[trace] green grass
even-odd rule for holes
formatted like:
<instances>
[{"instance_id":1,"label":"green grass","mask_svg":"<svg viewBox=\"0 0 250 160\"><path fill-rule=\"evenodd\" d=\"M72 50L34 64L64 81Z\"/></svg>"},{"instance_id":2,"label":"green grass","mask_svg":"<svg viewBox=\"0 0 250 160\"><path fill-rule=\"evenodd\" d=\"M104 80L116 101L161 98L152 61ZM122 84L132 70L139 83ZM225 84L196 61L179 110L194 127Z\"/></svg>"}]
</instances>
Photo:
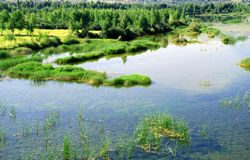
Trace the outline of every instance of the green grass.
<instances>
[{"instance_id":1,"label":"green grass","mask_svg":"<svg viewBox=\"0 0 250 160\"><path fill-rule=\"evenodd\" d=\"M151 83L151 79L149 77L140 75L138 74L132 74L134 75L122 76L121 76L117 78L112 79L110 82L111 85L120 86L126 86L130 87L128 86L143 85L150 85Z\"/></svg>"},{"instance_id":2,"label":"green grass","mask_svg":"<svg viewBox=\"0 0 250 160\"><path fill-rule=\"evenodd\" d=\"M163 143L163 139L172 139L177 140L181 142L185 142L189 143L190 141L190 134L188 129L188 125L182 120L178 119L167 114L158 114L154 115L148 116L142 120L137 128L136 133L136 142L143 150L154 151L160 150L162 143Z\"/></svg>"},{"instance_id":3,"label":"green grass","mask_svg":"<svg viewBox=\"0 0 250 160\"><path fill-rule=\"evenodd\" d=\"M19 56L20 57L5 58L7 59L0 60L0 73L8 69L21 63L27 62L30 61L34 61L41 62L42 60L42 58L38 56L29 57Z\"/></svg>"},{"instance_id":4,"label":"green grass","mask_svg":"<svg viewBox=\"0 0 250 160\"><path fill-rule=\"evenodd\" d=\"M149 40L136 40L129 42L112 41L108 40L91 40L91 41L81 44L67 47L64 48L73 52L78 48L77 52L81 51L82 52L89 52L87 53L86 53L75 55L69 57L61 58L56 60L56 63L61 64L71 64L89 61L89 60L93 60L101 58L105 56L116 55L120 55L126 53L133 53L150 49L158 48L161 46L157 43ZM53 53L57 53L61 51L62 53L62 50L60 46L56 48L52 48L50 52L47 54ZM102 48L97 47L101 44L102 44Z\"/></svg>"},{"instance_id":5,"label":"green grass","mask_svg":"<svg viewBox=\"0 0 250 160\"><path fill-rule=\"evenodd\" d=\"M4 73L9 76L15 78L22 78L34 80L53 80L60 81L73 82L84 83L94 85L117 86L128 86L143 85L150 84L151 82L150 78L142 75L135 75L123 76L110 80L108 79L106 74L104 73L88 70L83 69L81 68L69 66L55 68L50 65L42 65L41 63L37 62L29 61L31 62L26 62L15 66L10 68L6 71ZM120 83L115 83L118 82Z\"/></svg>"}]
</instances>

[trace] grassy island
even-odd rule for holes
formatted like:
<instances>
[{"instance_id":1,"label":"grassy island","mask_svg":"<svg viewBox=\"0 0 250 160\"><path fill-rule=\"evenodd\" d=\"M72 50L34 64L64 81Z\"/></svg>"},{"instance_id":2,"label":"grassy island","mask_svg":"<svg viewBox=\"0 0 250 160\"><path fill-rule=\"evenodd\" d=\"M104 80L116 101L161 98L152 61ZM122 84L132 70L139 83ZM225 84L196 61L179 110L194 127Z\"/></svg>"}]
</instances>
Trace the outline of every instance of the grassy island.
<instances>
[{"instance_id":1,"label":"grassy island","mask_svg":"<svg viewBox=\"0 0 250 160\"><path fill-rule=\"evenodd\" d=\"M118 86L126 86L126 87L138 85L147 85L151 84L151 81L149 77L141 75L131 75L118 77L110 80L108 79L106 74L104 73L98 72L70 66L61 67L57 67L55 68L50 65L44 65L38 62L37 62L29 61L31 62L22 63L15 66L7 70L5 73L7 75L14 78L22 78L34 80L52 80L69 82L73 82L84 83L93 85Z\"/></svg>"}]
</instances>

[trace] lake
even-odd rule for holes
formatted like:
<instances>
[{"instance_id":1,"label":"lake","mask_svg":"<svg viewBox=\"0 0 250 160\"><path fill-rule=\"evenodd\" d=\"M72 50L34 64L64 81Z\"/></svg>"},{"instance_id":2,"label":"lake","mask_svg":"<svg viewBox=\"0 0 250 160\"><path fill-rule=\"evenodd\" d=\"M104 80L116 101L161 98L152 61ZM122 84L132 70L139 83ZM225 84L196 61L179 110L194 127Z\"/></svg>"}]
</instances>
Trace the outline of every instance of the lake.
<instances>
[{"instance_id":1,"label":"lake","mask_svg":"<svg viewBox=\"0 0 250 160\"><path fill-rule=\"evenodd\" d=\"M137 73L149 76L153 82L151 86L145 87L120 88L104 87L95 87L83 84L55 82L36 82L28 80L6 79L0 81L0 103L2 107L0 117L0 128L6 132L6 145L0 147L0 159L21 159L30 154L34 157L41 157L40 153L45 146L43 128L42 124L49 113L55 112L60 113L60 119L55 130L50 133L48 144L56 146L61 146L65 134L71 135L73 142L77 142L79 132L77 116L80 110L83 110L87 125L92 126L90 130L94 134L99 126L104 128L105 135L109 136L112 142L122 135L131 135L142 117L155 113L168 113L184 120L188 123L191 134L191 140L190 145L176 149L176 155L161 153L149 153L138 150L133 154L132 159L173 159L177 156L177 159L250 159L250 80L250 72L239 67L240 60L250 56L250 39L232 46L223 44L217 39L209 39L203 34L199 38L200 43L189 44L185 46L177 46L169 43L167 47L131 56L122 57L104 58L94 62L89 62L77 65L86 69L105 71L111 78L120 75ZM220 103L234 99L232 106L222 106ZM201 130L205 125L206 136L201 136ZM248 35L249 29L242 34Z\"/></svg>"}]
</instances>

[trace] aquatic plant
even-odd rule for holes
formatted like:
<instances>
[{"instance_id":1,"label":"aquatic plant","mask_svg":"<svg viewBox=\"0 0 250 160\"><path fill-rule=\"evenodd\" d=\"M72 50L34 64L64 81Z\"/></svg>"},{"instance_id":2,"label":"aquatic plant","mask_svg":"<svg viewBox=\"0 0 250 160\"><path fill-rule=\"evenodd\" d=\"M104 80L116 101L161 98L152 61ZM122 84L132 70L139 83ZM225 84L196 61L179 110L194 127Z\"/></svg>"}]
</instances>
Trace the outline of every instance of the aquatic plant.
<instances>
[{"instance_id":1,"label":"aquatic plant","mask_svg":"<svg viewBox=\"0 0 250 160\"><path fill-rule=\"evenodd\" d=\"M15 123L16 119L16 109L13 107L12 106L9 112L9 115L12 121L13 120Z\"/></svg>"},{"instance_id":2,"label":"aquatic plant","mask_svg":"<svg viewBox=\"0 0 250 160\"><path fill-rule=\"evenodd\" d=\"M172 139L189 143L190 141L190 135L187 124L182 120L176 118L169 115L163 114L155 114L157 115L149 116L145 117L140 123L136 130L136 144L144 150L153 151L161 150L160 149L163 143L163 139Z\"/></svg>"},{"instance_id":3,"label":"aquatic plant","mask_svg":"<svg viewBox=\"0 0 250 160\"><path fill-rule=\"evenodd\" d=\"M208 136L207 135L207 131L206 131L208 127L208 125L204 124L202 124L201 129L200 133L201 131L201 136L204 137Z\"/></svg>"},{"instance_id":4,"label":"aquatic plant","mask_svg":"<svg viewBox=\"0 0 250 160\"><path fill-rule=\"evenodd\" d=\"M233 108L237 110L240 109L242 109L250 107L250 92L248 91L244 92L246 93L237 93L235 96L227 98L223 98L223 99L219 101L221 107L226 108Z\"/></svg>"},{"instance_id":5,"label":"aquatic plant","mask_svg":"<svg viewBox=\"0 0 250 160\"><path fill-rule=\"evenodd\" d=\"M1 127L0 128L0 148L6 145L7 141L7 131Z\"/></svg>"},{"instance_id":6,"label":"aquatic plant","mask_svg":"<svg viewBox=\"0 0 250 160\"><path fill-rule=\"evenodd\" d=\"M48 112L50 113L44 117L46 117L45 120L45 127L48 127L48 129L53 129L59 124L60 120L60 115L59 111L50 111L52 112Z\"/></svg>"},{"instance_id":7,"label":"aquatic plant","mask_svg":"<svg viewBox=\"0 0 250 160\"><path fill-rule=\"evenodd\" d=\"M241 67L249 71L250 71L250 58L247 58L240 61L240 67Z\"/></svg>"}]
</instances>

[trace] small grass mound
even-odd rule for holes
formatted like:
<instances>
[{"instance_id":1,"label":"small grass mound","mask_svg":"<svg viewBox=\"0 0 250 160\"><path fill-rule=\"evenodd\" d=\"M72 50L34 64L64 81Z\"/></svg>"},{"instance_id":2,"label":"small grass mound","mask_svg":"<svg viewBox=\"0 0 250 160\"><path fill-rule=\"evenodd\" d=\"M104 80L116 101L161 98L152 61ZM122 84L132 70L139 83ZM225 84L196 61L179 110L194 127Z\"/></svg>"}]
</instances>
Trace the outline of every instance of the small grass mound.
<instances>
[{"instance_id":1,"label":"small grass mound","mask_svg":"<svg viewBox=\"0 0 250 160\"><path fill-rule=\"evenodd\" d=\"M240 65L241 67L246 69L246 70L250 71L250 58L245 58L247 59L241 60Z\"/></svg>"},{"instance_id":2,"label":"small grass mound","mask_svg":"<svg viewBox=\"0 0 250 160\"><path fill-rule=\"evenodd\" d=\"M137 128L136 133L136 144L144 150L153 151L161 150L160 149L164 139L171 139L183 142L185 142L189 143L190 141L190 134L188 129L188 125L182 120L178 119L167 114L158 114L150 116L149 116L143 119Z\"/></svg>"},{"instance_id":3,"label":"small grass mound","mask_svg":"<svg viewBox=\"0 0 250 160\"><path fill-rule=\"evenodd\" d=\"M128 86L143 85L150 85L151 83L151 79L147 76L145 76L137 74L132 74L134 75L121 76L114 79L110 81L111 85L120 86L126 86L130 87Z\"/></svg>"}]
</instances>

